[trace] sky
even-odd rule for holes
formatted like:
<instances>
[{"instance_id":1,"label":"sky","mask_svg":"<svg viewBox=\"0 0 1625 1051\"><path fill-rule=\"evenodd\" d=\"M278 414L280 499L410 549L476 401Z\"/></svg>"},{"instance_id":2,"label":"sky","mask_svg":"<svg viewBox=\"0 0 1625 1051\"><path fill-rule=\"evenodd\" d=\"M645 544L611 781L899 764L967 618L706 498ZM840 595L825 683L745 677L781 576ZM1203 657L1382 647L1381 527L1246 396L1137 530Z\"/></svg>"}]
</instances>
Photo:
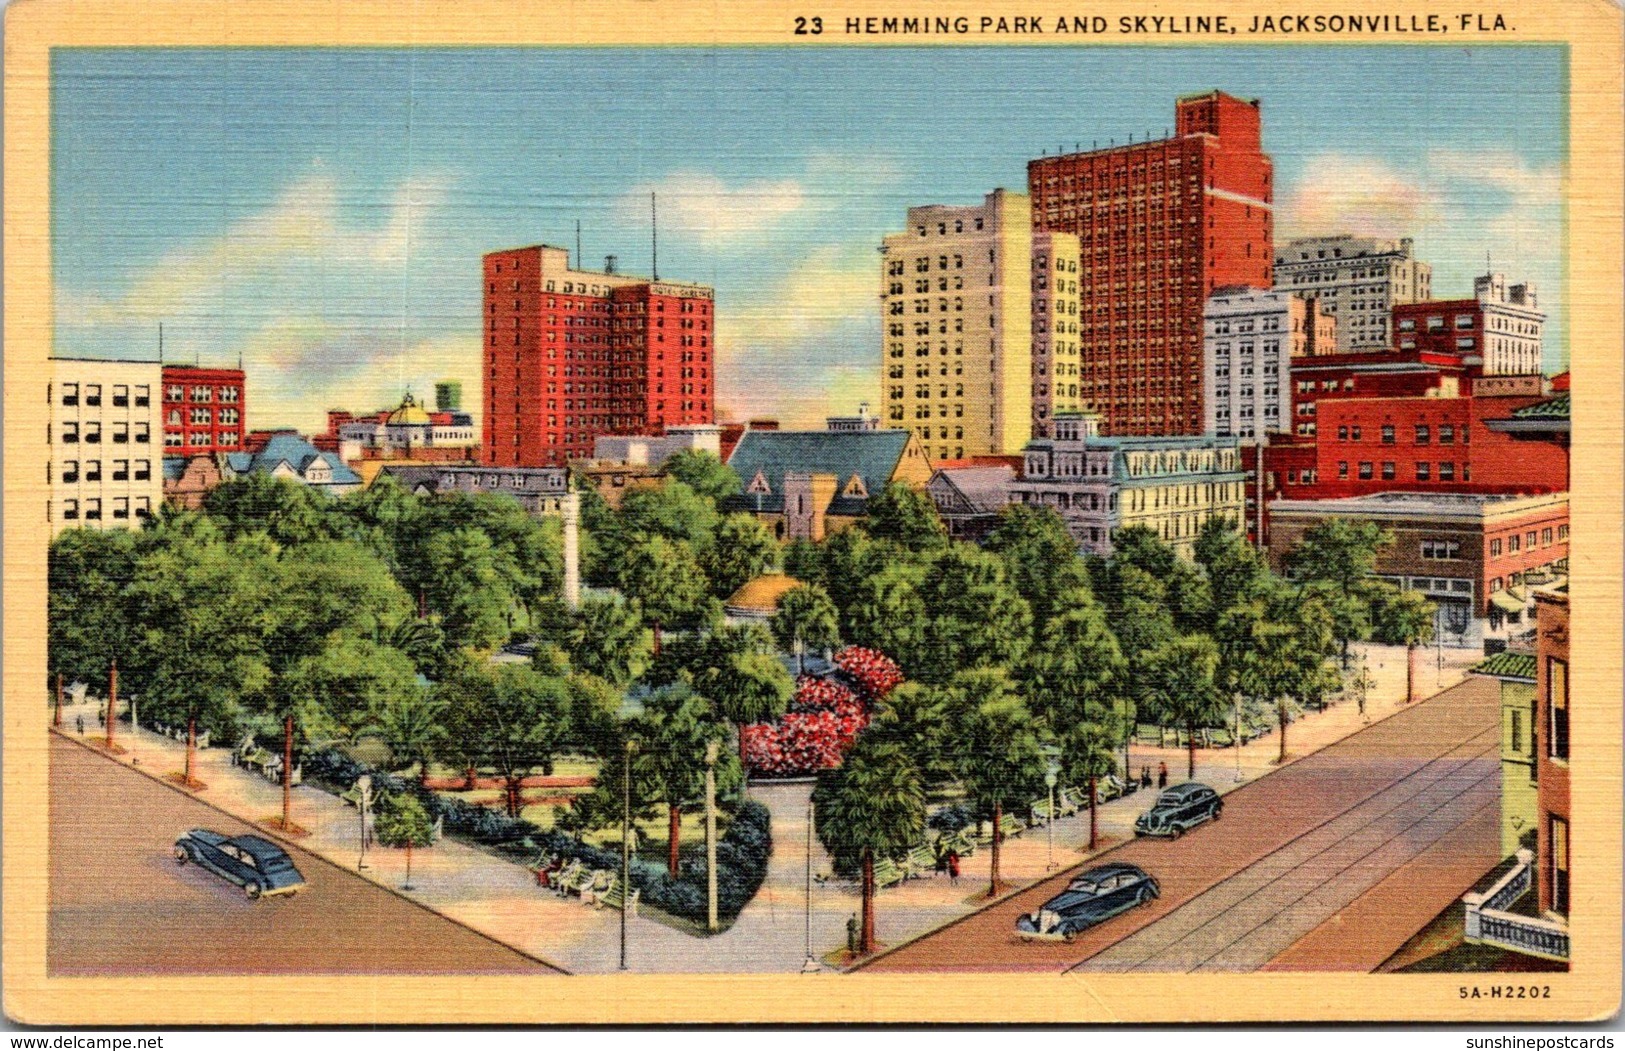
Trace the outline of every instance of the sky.
<instances>
[{"instance_id":1,"label":"sky","mask_svg":"<svg viewBox=\"0 0 1625 1051\"><path fill-rule=\"evenodd\" d=\"M1467 297L1484 266L1538 283L1546 324L1547 371L1566 368L1562 189L1567 159L1566 49L1560 46L1388 47L1342 45L1241 48L418 49L55 49L52 58L52 223L55 354L151 359L163 326L165 359L247 368L250 425L323 429L326 409L372 410L455 377L478 412L482 254L495 249L548 242L575 251L577 221L588 268L615 253L623 273L650 273L649 193L657 193L659 274L716 288L718 419L770 416L806 427L879 395L878 245L914 205L975 203L996 186L1024 191L1026 161L1045 152L1163 136L1172 126L1175 97L1216 88L1262 101L1265 147L1276 165L1277 238L1337 233L1414 237L1417 256L1433 264L1435 298Z\"/></svg>"}]
</instances>

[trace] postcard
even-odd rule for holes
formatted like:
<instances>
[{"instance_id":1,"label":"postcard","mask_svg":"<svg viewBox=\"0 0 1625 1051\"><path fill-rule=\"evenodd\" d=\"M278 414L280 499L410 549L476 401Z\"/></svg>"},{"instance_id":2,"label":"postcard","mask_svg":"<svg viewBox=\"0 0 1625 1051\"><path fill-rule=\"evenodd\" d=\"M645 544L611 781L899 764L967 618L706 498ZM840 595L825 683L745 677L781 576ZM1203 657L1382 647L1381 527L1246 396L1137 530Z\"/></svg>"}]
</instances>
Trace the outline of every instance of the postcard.
<instances>
[{"instance_id":1,"label":"postcard","mask_svg":"<svg viewBox=\"0 0 1625 1051\"><path fill-rule=\"evenodd\" d=\"M635 0L569 5L24 0L8 9L5 66L5 1010L19 1023L60 1025L1589 1021L1620 1007L1621 12L1611 5L1095 4L699 3Z\"/></svg>"}]
</instances>

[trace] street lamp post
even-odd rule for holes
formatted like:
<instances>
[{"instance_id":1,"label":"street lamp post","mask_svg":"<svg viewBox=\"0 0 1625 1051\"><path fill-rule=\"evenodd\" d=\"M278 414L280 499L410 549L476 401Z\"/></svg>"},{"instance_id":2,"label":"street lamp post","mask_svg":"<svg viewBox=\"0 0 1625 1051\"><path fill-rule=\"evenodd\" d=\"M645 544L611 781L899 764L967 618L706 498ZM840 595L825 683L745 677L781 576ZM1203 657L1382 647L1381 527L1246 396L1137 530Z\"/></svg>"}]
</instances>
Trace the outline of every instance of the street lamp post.
<instances>
[{"instance_id":1,"label":"street lamp post","mask_svg":"<svg viewBox=\"0 0 1625 1051\"><path fill-rule=\"evenodd\" d=\"M706 764L705 789L705 824L707 871L707 930L714 933L719 929L718 906L718 883L716 846L717 842L716 831L715 766L719 756L719 741L711 740L707 745L705 758Z\"/></svg>"},{"instance_id":2,"label":"street lamp post","mask_svg":"<svg viewBox=\"0 0 1625 1051\"><path fill-rule=\"evenodd\" d=\"M813 955L812 946L811 915L813 835L815 817L813 796L809 792L809 797L806 821L805 897L804 923L805 939L805 959L801 970L803 974L815 973L822 970Z\"/></svg>"},{"instance_id":3,"label":"street lamp post","mask_svg":"<svg viewBox=\"0 0 1625 1051\"><path fill-rule=\"evenodd\" d=\"M1235 737L1234 744L1236 755L1236 768L1234 780L1237 784L1244 780L1241 755L1242 739L1241 712L1240 697L1238 693L1234 698Z\"/></svg>"},{"instance_id":4,"label":"street lamp post","mask_svg":"<svg viewBox=\"0 0 1625 1051\"><path fill-rule=\"evenodd\" d=\"M1055 868L1054 851L1054 822L1056 807L1056 787L1058 780L1058 763L1052 755L1049 760L1045 781L1048 791L1048 812L1046 816L1047 844L1047 858L1046 871L1051 871Z\"/></svg>"},{"instance_id":5,"label":"street lamp post","mask_svg":"<svg viewBox=\"0 0 1625 1051\"><path fill-rule=\"evenodd\" d=\"M625 742L623 764L623 821L621 882L622 880L623 906L620 910L619 932L620 936L619 957L619 970L627 970L627 908L623 901L630 901L630 863L631 841L630 805L631 795L631 760L637 749L637 742L630 738Z\"/></svg>"},{"instance_id":6,"label":"street lamp post","mask_svg":"<svg viewBox=\"0 0 1625 1051\"><path fill-rule=\"evenodd\" d=\"M358 797L357 802L359 825L359 854L357 868L361 870L369 867L365 861L367 846L367 827L366 820L372 797L370 775L364 774L357 778Z\"/></svg>"}]
</instances>

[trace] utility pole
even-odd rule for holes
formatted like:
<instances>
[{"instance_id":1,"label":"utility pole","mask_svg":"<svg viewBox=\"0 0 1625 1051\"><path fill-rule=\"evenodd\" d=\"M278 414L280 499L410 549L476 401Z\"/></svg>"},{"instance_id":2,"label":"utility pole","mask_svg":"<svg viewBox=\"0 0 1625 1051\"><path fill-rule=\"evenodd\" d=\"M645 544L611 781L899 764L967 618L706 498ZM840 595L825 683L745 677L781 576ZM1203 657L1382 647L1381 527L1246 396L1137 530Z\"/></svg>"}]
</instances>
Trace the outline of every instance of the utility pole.
<instances>
[{"instance_id":1,"label":"utility pole","mask_svg":"<svg viewBox=\"0 0 1625 1051\"><path fill-rule=\"evenodd\" d=\"M719 929L716 815L716 790L715 767L720 751L719 741L714 740L707 742L705 786L705 825L707 872L707 930L714 933Z\"/></svg>"},{"instance_id":2,"label":"utility pole","mask_svg":"<svg viewBox=\"0 0 1625 1051\"><path fill-rule=\"evenodd\" d=\"M622 884L623 902L620 912L620 933L619 970L627 971L627 916L631 894L630 885L631 826L630 819L631 778L630 769L632 758L637 750L637 742L629 737L624 746L623 771L623 825L622 848Z\"/></svg>"},{"instance_id":3,"label":"utility pole","mask_svg":"<svg viewBox=\"0 0 1625 1051\"><path fill-rule=\"evenodd\" d=\"M805 932L805 959L801 970L803 974L817 973L821 968L813 956L811 923L812 867L815 813L813 797L810 792L806 818L805 890L804 928Z\"/></svg>"},{"instance_id":4,"label":"utility pole","mask_svg":"<svg viewBox=\"0 0 1625 1051\"><path fill-rule=\"evenodd\" d=\"M110 752L114 746L114 732L117 710L117 687L118 677L116 657L111 660L109 678L109 694L105 722L105 746Z\"/></svg>"}]
</instances>

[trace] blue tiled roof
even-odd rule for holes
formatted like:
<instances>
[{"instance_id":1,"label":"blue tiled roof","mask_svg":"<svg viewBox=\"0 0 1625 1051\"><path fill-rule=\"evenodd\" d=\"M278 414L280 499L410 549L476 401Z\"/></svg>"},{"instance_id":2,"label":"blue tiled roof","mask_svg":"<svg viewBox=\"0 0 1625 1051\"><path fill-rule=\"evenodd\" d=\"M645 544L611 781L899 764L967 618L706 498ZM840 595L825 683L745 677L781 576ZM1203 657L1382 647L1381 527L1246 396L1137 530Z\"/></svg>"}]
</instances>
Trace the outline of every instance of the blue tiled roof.
<instances>
[{"instance_id":1,"label":"blue tiled roof","mask_svg":"<svg viewBox=\"0 0 1625 1051\"><path fill-rule=\"evenodd\" d=\"M359 485L362 478L335 455L319 451L304 438L293 434L278 434L271 437L263 449L256 454L232 453L227 456L228 465L237 473L269 473L280 463L285 462L301 475L318 459L327 464L332 474L331 485Z\"/></svg>"},{"instance_id":2,"label":"blue tiled roof","mask_svg":"<svg viewBox=\"0 0 1625 1051\"><path fill-rule=\"evenodd\" d=\"M796 431L746 431L734 449L728 462L747 490L724 500L723 510L746 510L776 513L783 510L783 481L786 473L828 474L836 477L837 495L828 511L841 515L862 513L865 499L839 495L854 475L858 475L869 494L879 493L894 475L908 445L910 432L902 430L878 430L862 432ZM771 491L760 495L747 491L759 473Z\"/></svg>"}]
</instances>

